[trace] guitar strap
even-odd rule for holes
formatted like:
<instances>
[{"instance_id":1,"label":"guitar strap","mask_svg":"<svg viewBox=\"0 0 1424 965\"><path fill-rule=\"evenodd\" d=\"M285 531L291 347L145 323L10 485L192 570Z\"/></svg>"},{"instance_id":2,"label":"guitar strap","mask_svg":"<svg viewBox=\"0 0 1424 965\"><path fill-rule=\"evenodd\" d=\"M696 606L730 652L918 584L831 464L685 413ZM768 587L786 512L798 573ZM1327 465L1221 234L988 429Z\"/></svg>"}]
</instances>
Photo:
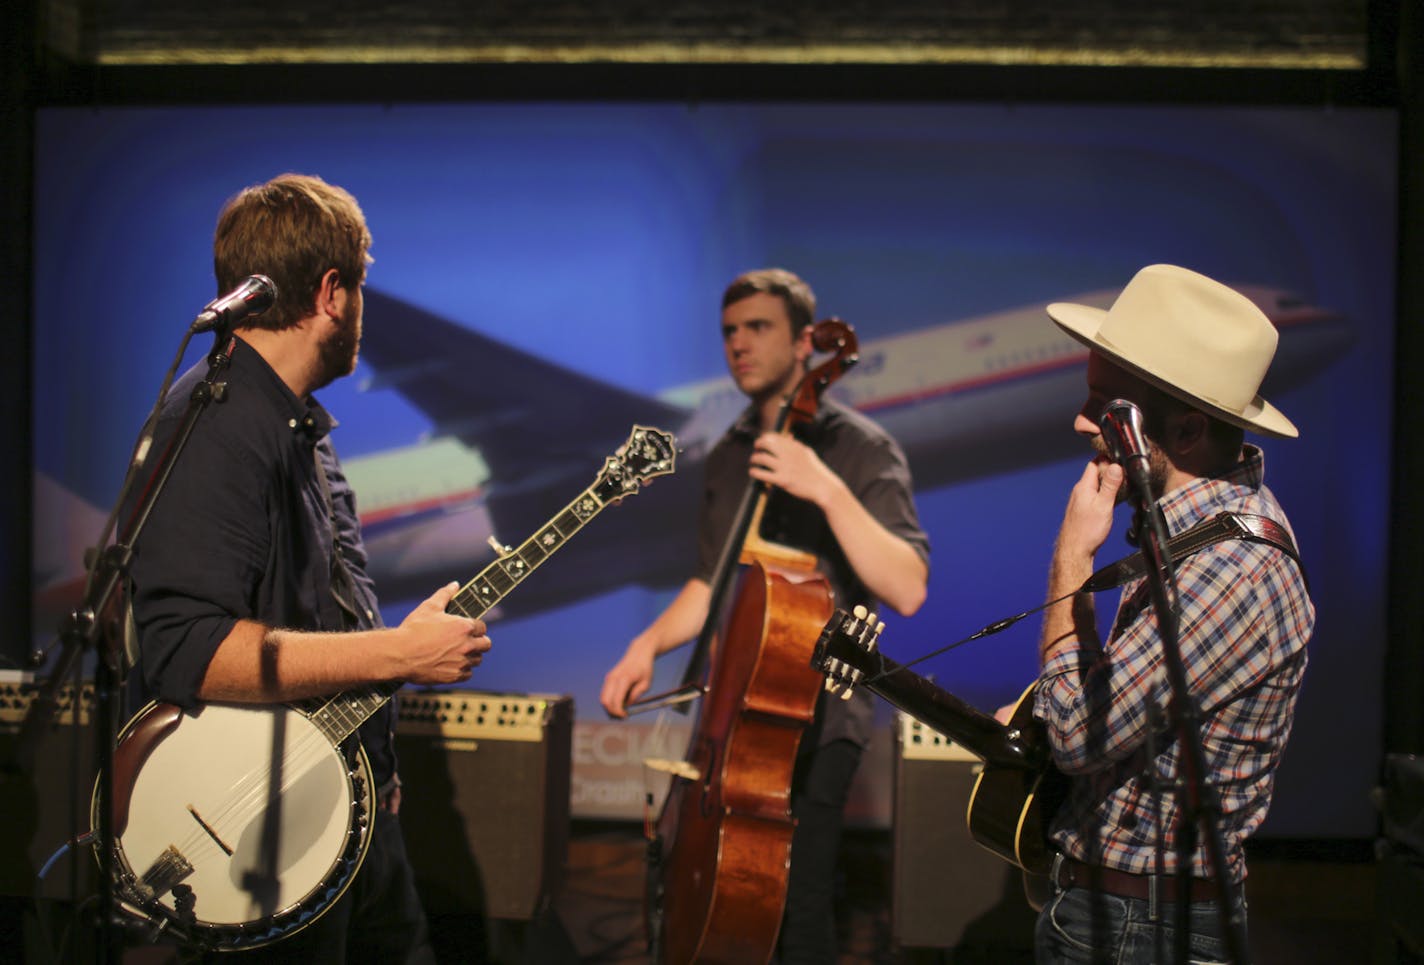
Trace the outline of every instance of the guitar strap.
<instances>
[{"instance_id":1,"label":"guitar strap","mask_svg":"<svg viewBox=\"0 0 1424 965\"><path fill-rule=\"evenodd\" d=\"M1295 562L1308 589L1308 577L1289 532L1281 525L1270 518L1258 515L1221 512L1168 539L1166 554L1174 563L1212 544L1231 539L1242 539L1274 546ZM1149 565L1142 552L1138 552L1100 568L1084 583L1078 592L1095 592L1120 586L1145 574Z\"/></svg>"}]
</instances>

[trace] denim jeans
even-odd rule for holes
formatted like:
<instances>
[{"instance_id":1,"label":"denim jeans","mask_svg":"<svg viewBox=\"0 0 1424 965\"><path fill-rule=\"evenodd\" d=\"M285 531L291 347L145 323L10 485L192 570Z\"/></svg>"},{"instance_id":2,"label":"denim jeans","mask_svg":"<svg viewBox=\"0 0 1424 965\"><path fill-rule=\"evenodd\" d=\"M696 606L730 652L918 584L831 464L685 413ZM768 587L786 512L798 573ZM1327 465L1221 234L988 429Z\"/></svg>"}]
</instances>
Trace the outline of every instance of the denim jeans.
<instances>
[{"instance_id":1,"label":"denim jeans","mask_svg":"<svg viewBox=\"0 0 1424 965\"><path fill-rule=\"evenodd\" d=\"M1158 907L1166 960L1159 962L1156 952L1158 923L1152 917L1148 901L1094 892L1083 887L1058 890L1039 914L1035 931L1035 960L1038 965L1057 963L1112 963L1116 965L1172 964L1174 955L1176 902L1159 900ZM1189 907L1188 961L1192 963L1219 963L1227 960L1216 900L1193 902ZM1238 890L1236 900L1244 929L1246 906Z\"/></svg>"}]
</instances>

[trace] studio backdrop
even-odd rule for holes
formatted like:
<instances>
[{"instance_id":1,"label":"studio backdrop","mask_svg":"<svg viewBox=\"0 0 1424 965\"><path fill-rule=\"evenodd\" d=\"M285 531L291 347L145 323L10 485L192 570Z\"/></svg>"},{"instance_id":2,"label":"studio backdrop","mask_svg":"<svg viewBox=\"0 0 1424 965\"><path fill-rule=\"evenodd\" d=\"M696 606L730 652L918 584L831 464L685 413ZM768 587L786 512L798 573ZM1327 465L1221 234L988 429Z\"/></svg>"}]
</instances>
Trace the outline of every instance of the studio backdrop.
<instances>
[{"instance_id":1,"label":"studio backdrop","mask_svg":"<svg viewBox=\"0 0 1424 965\"><path fill-rule=\"evenodd\" d=\"M1301 427L1299 441L1265 441L1267 478L1293 520L1320 613L1311 664L1266 835L1367 837L1379 741L1390 459L1396 208L1395 115L1383 110L884 105L482 103L473 105L41 110L37 124L35 284L35 626L42 641L77 598L83 555L116 495L134 438L187 325L213 295L211 236L219 206L239 189L286 171L318 174L357 196L374 234L360 368L318 395L341 422L333 437L358 493L374 575L390 623L443 582L469 580L494 557L489 540L518 545L586 488L637 423L677 435L678 471L602 514L511 594L490 620L495 647L469 684L475 690L572 695L576 707L571 804L575 817L635 817L658 780L640 765L644 756L676 756L686 717L609 722L597 704L603 674L690 573L702 459L743 402L724 372L717 305L724 284L744 269L778 264L798 272L816 289L821 310L856 327L862 360L832 391L884 424L906 447L933 556L928 602L913 619L890 618L881 645L903 662L1041 602L1051 548L1069 489L1090 453L1070 427L1083 398L1084 351L1049 322L1043 306L1059 299L1106 305L1140 266L1175 262L1242 288L1279 326L1280 352L1264 393ZM1038 620L919 665L946 688L988 711L1014 698L1034 676ZM882 825L889 821L891 711L882 705L883 728L858 781L855 820ZM657 688L678 682L686 650L662 661ZM1104 554L1130 550L1116 535Z\"/></svg>"}]
</instances>

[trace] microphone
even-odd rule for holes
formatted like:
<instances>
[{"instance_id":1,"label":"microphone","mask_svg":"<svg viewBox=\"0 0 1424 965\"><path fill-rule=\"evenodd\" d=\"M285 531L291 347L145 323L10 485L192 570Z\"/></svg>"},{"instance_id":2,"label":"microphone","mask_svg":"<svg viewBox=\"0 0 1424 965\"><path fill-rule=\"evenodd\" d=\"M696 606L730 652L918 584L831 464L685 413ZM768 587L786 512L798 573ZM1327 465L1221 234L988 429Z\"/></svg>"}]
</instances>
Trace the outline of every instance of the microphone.
<instances>
[{"instance_id":1,"label":"microphone","mask_svg":"<svg viewBox=\"0 0 1424 965\"><path fill-rule=\"evenodd\" d=\"M245 318L260 314L270 308L277 298L277 287L267 275L254 274L230 292L210 302L196 318L189 330L194 334L209 331L220 326L228 327Z\"/></svg>"},{"instance_id":2,"label":"microphone","mask_svg":"<svg viewBox=\"0 0 1424 965\"><path fill-rule=\"evenodd\" d=\"M1122 466L1127 477L1142 501L1141 506L1151 506L1152 499L1147 443L1142 428L1142 413L1138 406L1128 400L1116 399L1106 405L1099 419L1099 426L1112 460Z\"/></svg>"},{"instance_id":3,"label":"microphone","mask_svg":"<svg viewBox=\"0 0 1424 965\"><path fill-rule=\"evenodd\" d=\"M1116 398L1105 406L1099 420L1099 428L1108 447L1110 458L1127 469L1129 460L1140 460L1146 463L1148 450L1142 427L1142 412L1133 402Z\"/></svg>"}]
</instances>

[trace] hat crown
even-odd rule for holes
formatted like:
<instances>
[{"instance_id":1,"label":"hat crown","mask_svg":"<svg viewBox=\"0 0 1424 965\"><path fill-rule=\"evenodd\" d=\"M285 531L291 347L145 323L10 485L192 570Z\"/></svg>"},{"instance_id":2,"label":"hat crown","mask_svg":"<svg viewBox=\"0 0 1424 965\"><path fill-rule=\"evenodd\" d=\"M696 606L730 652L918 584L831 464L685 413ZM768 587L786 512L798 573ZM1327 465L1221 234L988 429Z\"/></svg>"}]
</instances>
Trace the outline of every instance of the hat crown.
<instances>
[{"instance_id":1,"label":"hat crown","mask_svg":"<svg viewBox=\"0 0 1424 965\"><path fill-rule=\"evenodd\" d=\"M1256 398L1278 343L1278 331L1256 304L1236 290L1190 270L1170 265L1151 265L1138 272L1111 306L1097 333L1100 340L1130 362L1149 370L1179 391L1217 407L1240 413L1246 410Z\"/></svg>"}]
</instances>

